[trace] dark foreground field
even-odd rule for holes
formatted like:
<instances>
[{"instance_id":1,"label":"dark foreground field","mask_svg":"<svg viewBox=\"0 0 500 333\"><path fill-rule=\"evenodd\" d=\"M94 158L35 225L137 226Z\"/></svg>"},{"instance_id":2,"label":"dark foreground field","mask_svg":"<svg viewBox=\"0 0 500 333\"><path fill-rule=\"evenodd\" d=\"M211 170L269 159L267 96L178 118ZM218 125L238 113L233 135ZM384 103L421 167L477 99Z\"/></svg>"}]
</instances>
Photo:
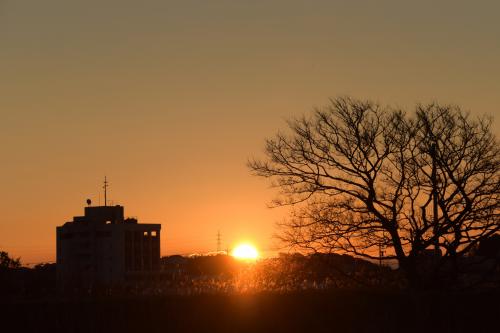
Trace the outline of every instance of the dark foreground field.
<instances>
[{"instance_id":1,"label":"dark foreground field","mask_svg":"<svg viewBox=\"0 0 500 333\"><path fill-rule=\"evenodd\" d=\"M42 300L0 303L2 328L1 332L186 332L481 332L500 331L500 306L498 293L452 294L417 294L357 291L339 291L326 293L310 292L283 295L271 294L249 295L208 295L186 296L93 298L74 300Z\"/></svg>"}]
</instances>

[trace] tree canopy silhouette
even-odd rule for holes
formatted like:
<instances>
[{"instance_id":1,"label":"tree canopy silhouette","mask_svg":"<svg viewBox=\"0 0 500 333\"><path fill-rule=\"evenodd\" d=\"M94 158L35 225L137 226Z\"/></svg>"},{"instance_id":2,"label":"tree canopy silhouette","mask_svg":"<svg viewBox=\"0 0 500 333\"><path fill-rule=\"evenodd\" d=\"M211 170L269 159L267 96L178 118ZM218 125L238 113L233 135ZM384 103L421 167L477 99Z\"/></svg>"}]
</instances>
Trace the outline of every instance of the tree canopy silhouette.
<instances>
[{"instance_id":1,"label":"tree canopy silhouette","mask_svg":"<svg viewBox=\"0 0 500 333\"><path fill-rule=\"evenodd\" d=\"M4 251L0 251L0 269L7 269L18 268L22 265L19 258L15 259L10 257L8 253Z\"/></svg>"},{"instance_id":2,"label":"tree canopy silhouette","mask_svg":"<svg viewBox=\"0 0 500 333\"><path fill-rule=\"evenodd\" d=\"M457 106L433 104L417 105L414 113L391 107L386 107L370 101L342 97L331 100L327 106L315 109L312 115L288 121L288 133L280 133L266 142L265 158L248 161L253 174L272 179L272 184L281 190L273 204L277 206L293 205L291 216L284 223L280 238L291 246L316 251L327 251L352 254L372 259L396 260L411 282L417 284L422 279L419 272L420 258L428 256L435 259L432 271L437 272L445 260L452 271L456 270L458 259L479 242L499 231L500 159L499 143L491 131L491 118L485 116L474 118Z\"/></svg>"}]
</instances>

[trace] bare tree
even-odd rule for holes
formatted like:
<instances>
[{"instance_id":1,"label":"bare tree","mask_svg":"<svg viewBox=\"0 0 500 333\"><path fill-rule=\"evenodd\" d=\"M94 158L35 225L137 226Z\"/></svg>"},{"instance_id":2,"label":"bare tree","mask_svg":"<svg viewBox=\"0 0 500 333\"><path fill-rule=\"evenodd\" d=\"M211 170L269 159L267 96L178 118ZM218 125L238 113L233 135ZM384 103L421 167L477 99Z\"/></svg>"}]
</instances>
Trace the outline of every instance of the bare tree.
<instances>
[{"instance_id":1,"label":"bare tree","mask_svg":"<svg viewBox=\"0 0 500 333\"><path fill-rule=\"evenodd\" d=\"M434 104L417 106L415 114L409 115L403 111L371 102L344 97L331 100L328 106L315 110L311 116L289 121L289 134L280 133L266 142L266 159L249 161L249 166L255 175L271 178L274 186L280 188L280 194L273 203L277 206L293 205L292 215L283 224L281 238L291 246L317 251L327 251L352 254L371 259L396 260L412 284L420 284L419 260L427 255L440 260L433 260L433 272L446 261L455 268L458 259L479 242L499 231L500 163L500 146L490 129L491 119L486 117L472 118L458 107Z\"/></svg>"}]
</instances>

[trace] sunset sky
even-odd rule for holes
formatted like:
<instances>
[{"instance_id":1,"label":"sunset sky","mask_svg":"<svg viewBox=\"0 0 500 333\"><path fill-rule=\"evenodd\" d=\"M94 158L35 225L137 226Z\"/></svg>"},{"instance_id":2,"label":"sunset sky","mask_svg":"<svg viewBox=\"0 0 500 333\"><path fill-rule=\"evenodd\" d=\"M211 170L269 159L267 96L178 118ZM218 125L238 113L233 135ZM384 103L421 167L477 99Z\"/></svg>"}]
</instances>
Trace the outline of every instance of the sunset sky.
<instances>
[{"instance_id":1,"label":"sunset sky","mask_svg":"<svg viewBox=\"0 0 500 333\"><path fill-rule=\"evenodd\" d=\"M418 102L457 103L472 113L496 115L495 132L500 134L500 1L328 1L266 0L134 1L0 0L0 131L1 153L0 248L27 263L55 260L55 227L83 213L86 198L102 203L102 181L106 174L110 182L109 199L125 206L126 215L139 217L139 222L162 223L162 255L215 251L217 230L222 233L222 246L231 248L242 240L251 242L264 252L273 249L274 224L286 215L286 209L270 210L265 206L276 194L265 180L252 177L245 164L248 158L261 156L265 138L286 127L285 119L308 112L314 107L326 104L329 98L348 94L410 109Z\"/></svg>"}]
</instances>

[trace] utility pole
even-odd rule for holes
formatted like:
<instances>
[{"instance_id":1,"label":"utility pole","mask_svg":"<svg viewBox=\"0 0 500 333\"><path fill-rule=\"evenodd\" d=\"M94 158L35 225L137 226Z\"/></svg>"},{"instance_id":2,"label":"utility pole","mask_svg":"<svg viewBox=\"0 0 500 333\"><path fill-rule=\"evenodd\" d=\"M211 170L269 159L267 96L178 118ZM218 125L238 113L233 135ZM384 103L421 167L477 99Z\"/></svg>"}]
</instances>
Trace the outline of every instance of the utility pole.
<instances>
[{"instance_id":1,"label":"utility pole","mask_svg":"<svg viewBox=\"0 0 500 333\"><path fill-rule=\"evenodd\" d=\"M437 256L439 253L439 238L438 231L439 233L438 226L438 204L437 181L437 170L436 151L437 147L435 141L431 147L431 151L430 151L432 159L432 172L431 177L432 185L433 207L433 230L435 239L434 241L435 255Z\"/></svg>"},{"instance_id":2,"label":"utility pole","mask_svg":"<svg viewBox=\"0 0 500 333\"><path fill-rule=\"evenodd\" d=\"M379 261L378 282L381 286L382 285L383 277L382 260L382 259L384 255L384 251L382 243L382 242L383 241L379 242Z\"/></svg>"},{"instance_id":3,"label":"utility pole","mask_svg":"<svg viewBox=\"0 0 500 333\"><path fill-rule=\"evenodd\" d=\"M109 182L107 181L107 177L105 176L103 188L104 190L104 206L107 206L107 189L109 186Z\"/></svg>"},{"instance_id":4,"label":"utility pole","mask_svg":"<svg viewBox=\"0 0 500 333\"><path fill-rule=\"evenodd\" d=\"M379 243L379 266L381 269L382 265L382 259L384 255L384 252L382 243Z\"/></svg>"}]
</instances>

